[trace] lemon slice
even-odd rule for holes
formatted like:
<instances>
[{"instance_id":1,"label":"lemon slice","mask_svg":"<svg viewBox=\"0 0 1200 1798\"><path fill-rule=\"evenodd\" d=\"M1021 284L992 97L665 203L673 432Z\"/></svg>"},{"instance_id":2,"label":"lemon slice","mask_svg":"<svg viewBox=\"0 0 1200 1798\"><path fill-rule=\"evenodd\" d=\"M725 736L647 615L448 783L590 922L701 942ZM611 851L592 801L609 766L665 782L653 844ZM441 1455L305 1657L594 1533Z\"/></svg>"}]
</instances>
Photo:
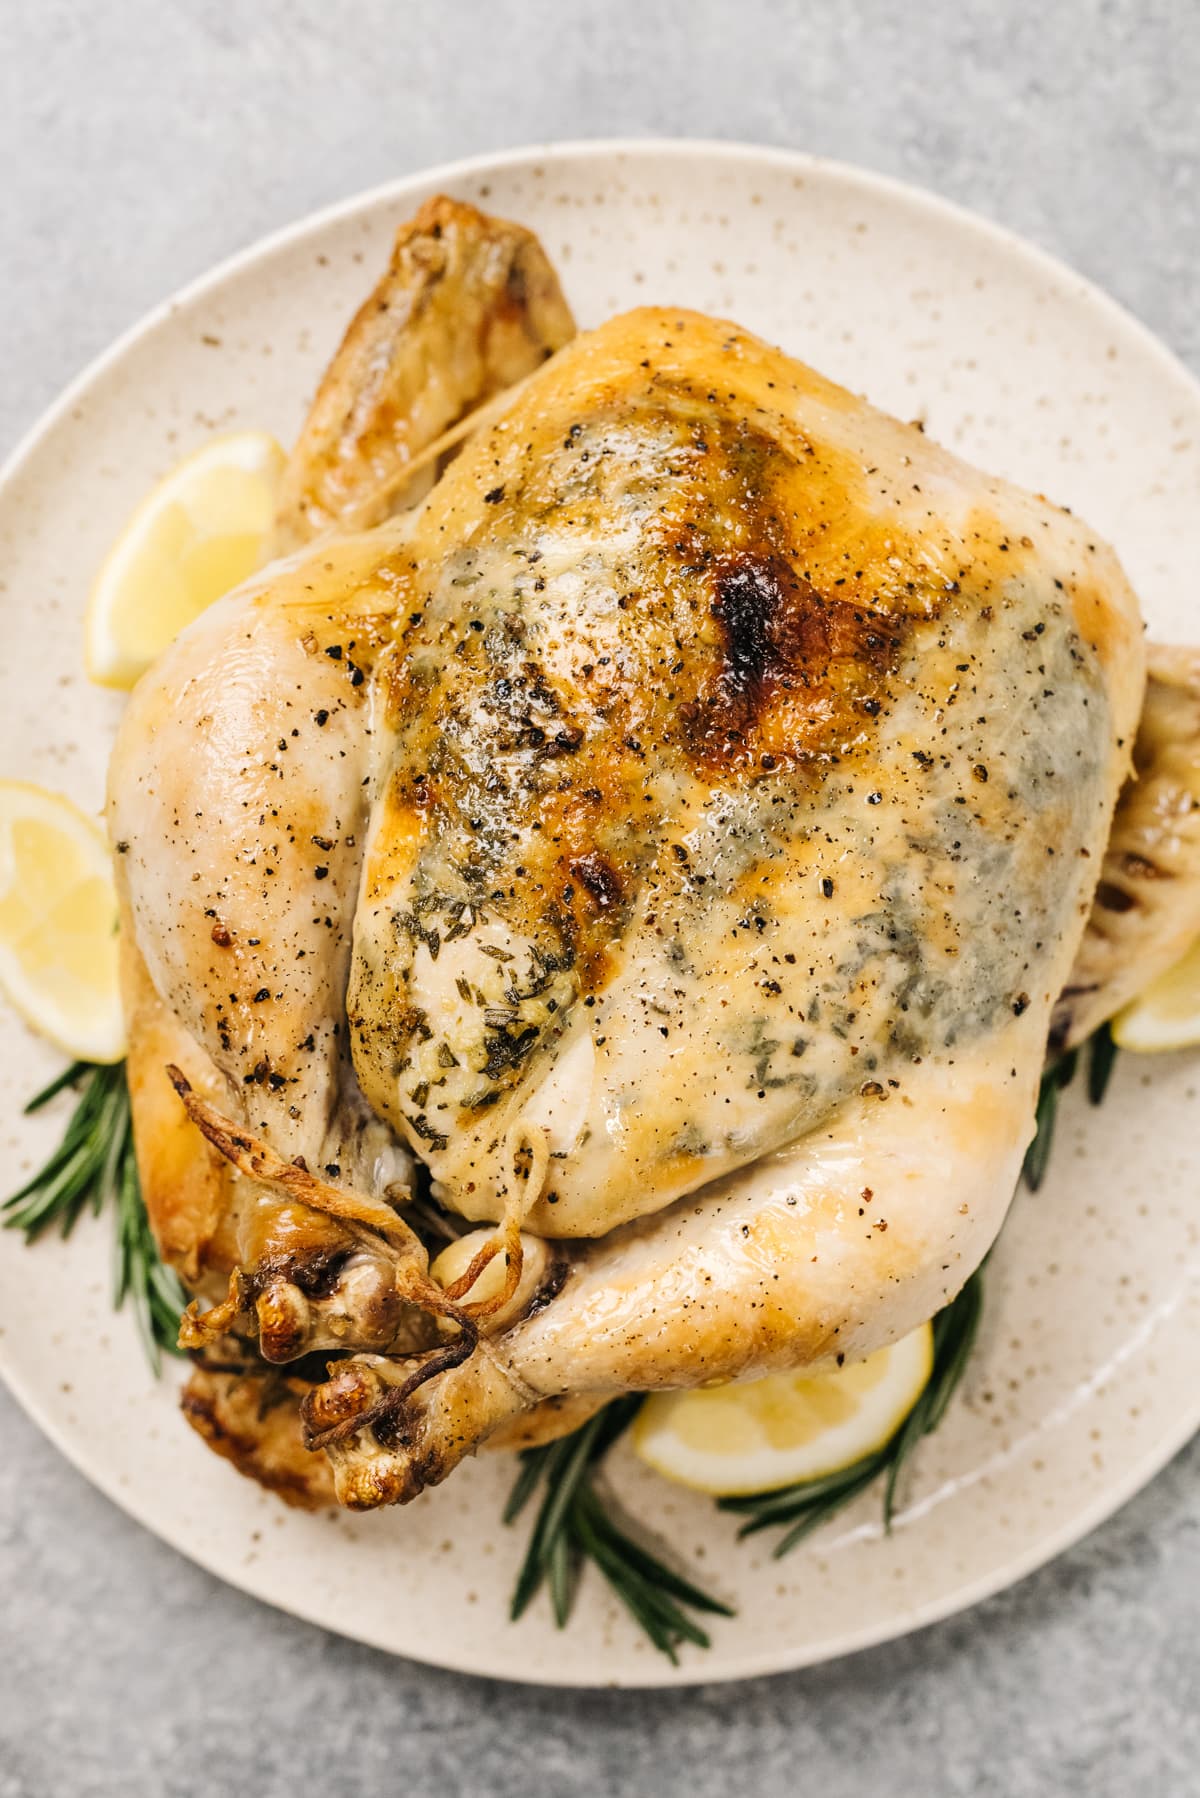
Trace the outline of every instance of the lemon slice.
<instances>
[{"instance_id":1,"label":"lemon slice","mask_svg":"<svg viewBox=\"0 0 1200 1798\"><path fill-rule=\"evenodd\" d=\"M718 1496L753 1494L832 1474L884 1445L901 1425L929 1379L933 1362L932 1327L929 1323L858 1363L822 1370L771 1374L755 1381L652 1396L644 1404L633 1426L632 1443L639 1456L658 1472L679 1483Z\"/></svg>"},{"instance_id":2,"label":"lemon slice","mask_svg":"<svg viewBox=\"0 0 1200 1798\"><path fill-rule=\"evenodd\" d=\"M1199 938L1183 958L1154 981L1134 1000L1113 1018L1111 1028L1113 1039L1121 1049L1143 1052L1166 1052L1200 1045L1200 942Z\"/></svg>"},{"instance_id":3,"label":"lemon slice","mask_svg":"<svg viewBox=\"0 0 1200 1798\"><path fill-rule=\"evenodd\" d=\"M93 586L85 621L85 663L89 678L100 684L127 690L196 615L257 570L267 551L285 453L271 436L258 430L218 436L176 466L140 504L109 554Z\"/></svg>"},{"instance_id":4,"label":"lemon slice","mask_svg":"<svg viewBox=\"0 0 1200 1798\"><path fill-rule=\"evenodd\" d=\"M115 1063L125 1052L117 967L117 908L107 841L100 826L61 795L24 782L0 781L0 987L25 1020L73 1059Z\"/></svg>"}]
</instances>

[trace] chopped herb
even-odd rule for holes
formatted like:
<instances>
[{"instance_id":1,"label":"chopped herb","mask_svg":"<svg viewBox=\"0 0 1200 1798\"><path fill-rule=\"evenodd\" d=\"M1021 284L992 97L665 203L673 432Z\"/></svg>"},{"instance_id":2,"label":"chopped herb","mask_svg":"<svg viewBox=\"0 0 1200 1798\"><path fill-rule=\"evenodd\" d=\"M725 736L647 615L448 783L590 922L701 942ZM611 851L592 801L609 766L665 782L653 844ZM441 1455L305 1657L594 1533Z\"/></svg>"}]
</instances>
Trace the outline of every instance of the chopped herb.
<instances>
[{"instance_id":1,"label":"chopped herb","mask_svg":"<svg viewBox=\"0 0 1200 1798\"><path fill-rule=\"evenodd\" d=\"M422 1112L418 1117L408 1119L411 1130L428 1144L431 1152L437 1152L445 1149L448 1145L448 1136L434 1127Z\"/></svg>"}]
</instances>

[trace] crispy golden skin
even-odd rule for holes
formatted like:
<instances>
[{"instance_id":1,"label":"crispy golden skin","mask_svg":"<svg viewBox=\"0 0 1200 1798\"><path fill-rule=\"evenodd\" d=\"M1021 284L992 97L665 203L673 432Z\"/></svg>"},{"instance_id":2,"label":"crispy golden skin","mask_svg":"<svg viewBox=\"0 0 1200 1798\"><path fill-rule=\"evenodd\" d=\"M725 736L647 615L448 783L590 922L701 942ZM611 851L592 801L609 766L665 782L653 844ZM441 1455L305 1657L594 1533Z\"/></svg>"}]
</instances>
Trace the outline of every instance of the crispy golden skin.
<instances>
[{"instance_id":1,"label":"crispy golden skin","mask_svg":"<svg viewBox=\"0 0 1200 1798\"><path fill-rule=\"evenodd\" d=\"M218 1297L239 1259L233 1205L233 1172L228 1162L198 1138L179 1102L166 1071L171 1062L183 1067L195 1088L214 1100L224 1096L225 1083L207 1055L156 992L136 944L127 914L121 929L121 981L128 1042L126 1065L141 1191L161 1254L191 1291Z\"/></svg>"},{"instance_id":2,"label":"crispy golden skin","mask_svg":"<svg viewBox=\"0 0 1200 1798\"><path fill-rule=\"evenodd\" d=\"M283 554L330 530L354 531L377 523L413 494L410 463L460 418L529 374L574 335L574 321L546 255L532 233L444 196L432 198L398 233L388 271L352 323L322 382L285 474L277 525L277 550Z\"/></svg>"},{"instance_id":3,"label":"crispy golden skin","mask_svg":"<svg viewBox=\"0 0 1200 1798\"><path fill-rule=\"evenodd\" d=\"M272 1372L227 1372L196 1368L186 1384L180 1403L185 1417L210 1448L292 1507L313 1510L329 1507L335 1502L331 1472L324 1457L312 1454L303 1443L298 1403L309 1388L304 1382Z\"/></svg>"},{"instance_id":4,"label":"crispy golden skin","mask_svg":"<svg viewBox=\"0 0 1200 1798\"><path fill-rule=\"evenodd\" d=\"M356 1350L304 1404L310 1440L329 1449L342 1502L362 1506L410 1497L500 1425L543 1399L696 1382L870 1349L929 1315L975 1266L1002 1220L1028 1130L1051 1004L1069 971L1124 770L1142 685L1137 606L1113 558L1071 517L975 471L728 322L646 308L578 340L525 383L507 411L474 437L412 520L314 549L222 604L174 647L134 696L114 761L113 800L130 911L156 984L233 1086L241 1122L194 1112L253 1185L256 1217L278 1218L288 1162L323 1168L289 1204L358 1220L353 1256L324 1269L336 1291L307 1292L303 1270L243 1242L238 1291L199 1330L253 1326L274 1355L327 1342ZM352 1072L373 1113L427 1161L441 1201L479 1220L510 1220L515 1196L537 1234L583 1239L565 1283L538 1311L485 1339L462 1304L458 1339L415 1353L384 1316L384 1288L424 1301L412 1249L364 1234L379 1178L346 1136L349 1067L339 999L348 961Z\"/></svg>"}]
</instances>

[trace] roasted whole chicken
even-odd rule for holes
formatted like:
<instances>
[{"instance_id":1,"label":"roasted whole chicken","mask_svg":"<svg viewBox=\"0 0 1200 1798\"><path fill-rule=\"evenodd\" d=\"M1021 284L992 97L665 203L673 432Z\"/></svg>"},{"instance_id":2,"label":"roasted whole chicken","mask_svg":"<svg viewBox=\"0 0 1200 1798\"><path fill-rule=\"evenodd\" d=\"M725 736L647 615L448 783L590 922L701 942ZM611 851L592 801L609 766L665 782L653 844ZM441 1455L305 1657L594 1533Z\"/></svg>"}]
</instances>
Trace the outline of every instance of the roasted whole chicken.
<instances>
[{"instance_id":1,"label":"roasted whole chicken","mask_svg":"<svg viewBox=\"0 0 1200 1798\"><path fill-rule=\"evenodd\" d=\"M1139 607L1114 557L1086 525L1044 500L987 477L735 325L683 310L639 309L578 337L552 269L529 233L440 198L400 233L390 269L335 358L287 471L276 562L189 629L136 688L112 758L109 811L120 884L131 1090L142 1181L161 1248L196 1293L182 1338L198 1359L184 1409L213 1445L292 1500L366 1507L412 1498L485 1440L513 1444L570 1427L616 1392L707 1383L867 1352L917 1325L958 1291L1000 1229L1029 1137L1048 1038L1073 1042L1128 996L1124 931L1153 959L1156 907L1198 917L1191 838L1200 832L1200 668L1185 652L1162 652L1143 729L1143 781L1113 813L1130 768L1146 680Z\"/></svg>"}]
</instances>

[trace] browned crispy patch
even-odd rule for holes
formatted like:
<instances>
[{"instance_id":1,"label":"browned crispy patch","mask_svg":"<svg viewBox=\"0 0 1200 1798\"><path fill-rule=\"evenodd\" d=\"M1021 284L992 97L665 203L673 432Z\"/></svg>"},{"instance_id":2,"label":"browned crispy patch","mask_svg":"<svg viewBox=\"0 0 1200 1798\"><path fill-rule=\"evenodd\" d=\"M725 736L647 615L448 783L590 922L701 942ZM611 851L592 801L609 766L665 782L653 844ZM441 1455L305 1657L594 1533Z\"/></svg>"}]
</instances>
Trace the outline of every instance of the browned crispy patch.
<instances>
[{"instance_id":1,"label":"browned crispy patch","mask_svg":"<svg viewBox=\"0 0 1200 1798\"><path fill-rule=\"evenodd\" d=\"M181 1395L181 1410L189 1423L214 1452L231 1462L241 1472L295 1508L318 1510L336 1503L331 1470L324 1456L311 1453L304 1445L299 1406L309 1387L305 1382L271 1373L225 1373L196 1368Z\"/></svg>"},{"instance_id":2,"label":"browned crispy patch","mask_svg":"<svg viewBox=\"0 0 1200 1798\"><path fill-rule=\"evenodd\" d=\"M779 553L758 551L724 558L711 572L712 594L710 609L720 631L717 656L697 699L681 706L679 715L690 751L713 768L755 762L767 770L820 753L832 738L839 746L859 727L865 703L878 702L901 641L901 629L888 618L823 595Z\"/></svg>"}]
</instances>

